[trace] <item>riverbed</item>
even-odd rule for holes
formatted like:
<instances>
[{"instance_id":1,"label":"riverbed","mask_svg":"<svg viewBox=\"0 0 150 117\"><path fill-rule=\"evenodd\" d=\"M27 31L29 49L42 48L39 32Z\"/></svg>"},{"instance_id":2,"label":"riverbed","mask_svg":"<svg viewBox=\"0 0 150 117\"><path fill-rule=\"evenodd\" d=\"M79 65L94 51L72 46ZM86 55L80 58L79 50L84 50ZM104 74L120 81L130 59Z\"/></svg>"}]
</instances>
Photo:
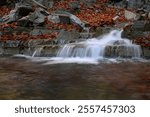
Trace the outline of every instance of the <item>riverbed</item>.
<instances>
[{"instance_id":1,"label":"riverbed","mask_svg":"<svg viewBox=\"0 0 150 117\"><path fill-rule=\"evenodd\" d=\"M43 65L42 62L34 62L30 60L24 58L2 57L0 60L0 99L52 99L50 100L57 99L115 99L150 99L150 62L131 62L111 63L88 64L84 64L68 63Z\"/></svg>"}]
</instances>

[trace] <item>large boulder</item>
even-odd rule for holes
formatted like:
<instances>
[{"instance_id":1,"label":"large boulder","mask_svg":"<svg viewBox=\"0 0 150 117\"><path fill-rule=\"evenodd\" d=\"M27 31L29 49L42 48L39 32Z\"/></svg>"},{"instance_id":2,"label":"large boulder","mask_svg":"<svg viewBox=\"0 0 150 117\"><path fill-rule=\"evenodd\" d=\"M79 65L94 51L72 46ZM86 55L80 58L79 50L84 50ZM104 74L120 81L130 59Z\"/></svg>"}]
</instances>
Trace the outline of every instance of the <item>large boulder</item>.
<instances>
[{"instance_id":1,"label":"large boulder","mask_svg":"<svg viewBox=\"0 0 150 117\"><path fill-rule=\"evenodd\" d=\"M84 29L86 24L84 23L86 22L81 21L78 17L68 12L64 11L54 11L56 12L52 13L53 14L49 16L49 21L60 23L65 23L69 24L73 23L80 26L80 27Z\"/></svg>"},{"instance_id":2,"label":"large boulder","mask_svg":"<svg viewBox=\"0 0 150 117\"><path fill-rule=\"evenodd\" d=\"M9 14L4 16L3 16L2 20L3 18L3 22L10 23L16 21L21 18L28 15L29 13L33 11L31 6L30 6L26 4L22 4L18 3L17 5L16 3L16 6L14 10L11 10Z\"/></svg>"},{"instance_id":3,"label":"large boulder","mask_svg":"<svg viewBox=\"0 0 150 117\"><path fill-rule=\"evenodd\" d=\"M135 13L127 10L125 10L125 18L128 20L136 20L140 17L137 16L139 15Z\"/></svg>"},{"instance_id":4,"label":"large boulder","mask_svg":"<svg viewBox=\"0 0 150 117\"><path fill-rule=\"evenodd\" d=\"M29 15L22 18L18 20L18 24L21 26L30 26L31 25L40 26L44 24L46 16L49 15L45 10L41 8L37 8L36 10L35 8L35 11Z\"/></svg>"}]
</instances>

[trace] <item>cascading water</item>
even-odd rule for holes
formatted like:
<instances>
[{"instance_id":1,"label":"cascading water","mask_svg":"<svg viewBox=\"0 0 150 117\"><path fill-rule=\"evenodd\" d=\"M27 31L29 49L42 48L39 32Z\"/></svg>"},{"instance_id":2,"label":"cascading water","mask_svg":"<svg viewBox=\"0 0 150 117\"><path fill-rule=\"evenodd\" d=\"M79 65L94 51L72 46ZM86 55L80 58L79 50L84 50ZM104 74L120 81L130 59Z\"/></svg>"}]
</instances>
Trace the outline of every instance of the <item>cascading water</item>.
<instances>
[{"instance_id":1,"label":"cascading water","mask_svg":"<svg viewBox=\"0 0 150 117\"><path fill-rule=\"evenodd\" d=\"M139 45L133 44L130 40L126 39L122 39L121 36L121 31L114 30L107 35L106 35L101 38L97 38L89 39L85 41L77 43L67 44L58 51L57 57L61 57L68 58L70 57L75 58L77 57L82 58L90 58L95 59L107 57L115 58L118 57L127 58L131 58L135 57L136 58L140 58L141 54L141 49Z\"/></svg>"},{"instance_id":2,"label":"cascading water","mask_svg":"<svg viewBox=\"0 0 150 117\"><path fill-rule=\"evenodd\" d=\"M136 59L123 59L126 58L138 58L139 61L141 56L141 48L139 45L133 44L130 40L121 38L121 31L114 30L108 34L102 37L96 38L88 39L84 41L75 43L67 44L61 47L58 51L56 56L50 57L46 56L45 58L43 55L44 51L47 55L48 54L52 51L46 50L42 47L47 47L45 46L37 48L31 57L27 56L27 58L32 59L30 60L38 62L42 61L42 63L49 64L69 63L89 64L99 64L99 62L108 62L106 63L119 62L128 60L131 61Z\"/></svg>"},{"instance_id":3,"label":"cascading water","mask_svg":"<svg viewBox=\"0 0 150 117\"><path fill-rule=\"evenodd\" d=\"M40 56L41 52L43 48L44 47L39 47L41 48L37 48L32 55L32 57Z\"/></svg>"}]
</instances>

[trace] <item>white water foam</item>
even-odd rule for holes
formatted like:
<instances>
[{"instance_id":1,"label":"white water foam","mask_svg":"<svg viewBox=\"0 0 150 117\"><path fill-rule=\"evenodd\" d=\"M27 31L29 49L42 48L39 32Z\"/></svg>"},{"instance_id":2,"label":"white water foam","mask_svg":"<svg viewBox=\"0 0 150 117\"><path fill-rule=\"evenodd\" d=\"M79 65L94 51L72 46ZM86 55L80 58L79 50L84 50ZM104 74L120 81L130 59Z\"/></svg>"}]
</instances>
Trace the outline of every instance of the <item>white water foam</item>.
<instances>
[{"instance_id":1,"label":"white water foam","mask_svg":"<svg viewBox=\"0 0 150 117\"><path fill-rule=\"evenodd\" d=\"M86 58L91 58L95 59L104 58L108 56L109 57L133 57L140 58L141 54L141 49L139 45L133 44L130 40L126 39L122 39L121 36L121 31L113 30L115 31L113 31L106 35L101 38L95 38L89 39L85 41L77 43L67 44L59 50L57 55L58 57L62 57L67 58L72 57L77 58L75 57Z\"/></svg>"}]
</instances>

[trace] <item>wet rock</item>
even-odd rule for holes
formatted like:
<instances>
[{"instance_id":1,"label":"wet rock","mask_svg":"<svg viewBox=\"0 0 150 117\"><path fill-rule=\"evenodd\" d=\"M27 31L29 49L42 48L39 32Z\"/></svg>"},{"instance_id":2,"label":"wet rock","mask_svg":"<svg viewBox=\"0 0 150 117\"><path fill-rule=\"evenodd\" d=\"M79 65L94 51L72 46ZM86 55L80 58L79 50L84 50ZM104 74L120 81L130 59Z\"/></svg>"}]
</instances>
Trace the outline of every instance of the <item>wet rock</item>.
<instances>
[{"instance_id":1,"label":"wet rock","mask_svg":"<svg viewBox=\"0 0 150 117\"><path fill-rule=\"evenodd\" d=\"M58 51L60 47L57 45L38 45L40 46L36 46L34 50L36 50L33 52L35 53L31 55L35 57L35 56L38 57L42 57L40 56L45 57L51 57L52 55L52 57L56 56Z\"/></svg>"},{"instance_id":2,"label":"wet rock","mask_svg":"<svg viewBox=\"0 0 150 117\"><path fill-rule=\"evenodd\" d=\"M29 40L28 43L28 47L34 47L38 45L42 45L43 44L45 40L43 39L38 39L34 40Z\"/></svg>"},{"instance_id":3,"label":"wet rock","mask_svg":"<svg viewBox=\"0 0 150 117\"><path fill-rule=\"evenodd\" d=\"M150 48L142 47L142 57L149 59L150 57Z\"/></svg>"},{"instance_id":4,"label":"wet rock","mask_svg":"<svg viewBox=\"0 0 150 117\"><path fill-rule=\"evenodd\" d=\"M10 40L6 41L5 42L3 41L1 42L3 47L5 48L9 48L18 47L20 42L21 41L14 40L16 41Z\"/></svg>"},{"instance_id":5,"label":"wet rock","mask_svg":"<svg viewBox=\"0 0 150 117\"><path fill-rule=\"evenodd\" d=\"M106 45L104 56L107 57L112 57L110 58L115 57L129 58L134 57L140 57L141 53L140 48L139 50L139 46L131 46L127 45L129 46L121 45L108 45L107 47Z\"/></svg>"},{"instance_id":6,"label":"wet rock","mask_svg":"<svg viewBox=\"0 0 150 117\"><path fill-rule=\"evenodd\" d=\"M78 33L78 32L74 30L69 32L70 31L67 31L61 30L59 34L60 35L58 35L56 40L60 41L59 42L59 43L64 44L64 43L68 43L73 40L81 38L80 37L80 33Z\"/></svg>"},{"instance_id":7,"label":"wet rock","mask_svg":"<svg viewBox=\"0 0 150 117\"><path fill-rule=\"evenodd\" d=\"M93 34L94 37L98 37L110 32L112 29L112 27L99 27L97 28L96 29L94 36Z\"/></svg>"}]
</instances>

